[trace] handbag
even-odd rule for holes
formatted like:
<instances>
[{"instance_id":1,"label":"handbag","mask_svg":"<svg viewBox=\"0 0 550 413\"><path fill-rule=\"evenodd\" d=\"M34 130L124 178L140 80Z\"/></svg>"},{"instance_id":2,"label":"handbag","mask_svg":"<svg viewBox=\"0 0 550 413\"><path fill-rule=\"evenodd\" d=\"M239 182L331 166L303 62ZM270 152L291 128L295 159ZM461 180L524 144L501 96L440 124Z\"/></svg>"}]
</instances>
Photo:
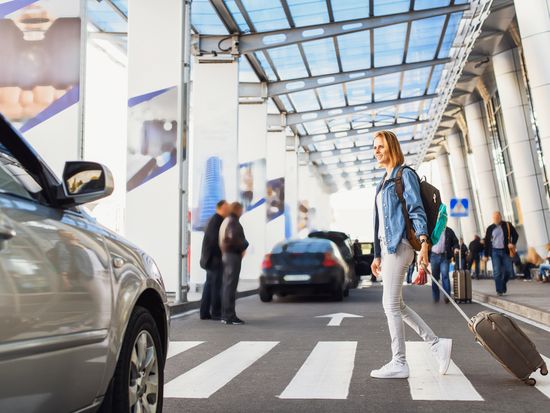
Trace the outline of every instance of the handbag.
<instances>
[{"instance_id":1,"label":"handbag","mask_svg":"<svg viewBox=\"0 0 550 413\"><path fill-rule=\"evenodd\" d=\"M511 258L515 257L517 253L517 248L515 246L509 247L509 255ZM511 233L510 228L510 224L511 223L507 222L508 234L508 244L511 244L511 238L510 240Z\"/></svg>"},{"instance_id":2,"label":"handbag","mask_svg":"<svg viewBox=\"0 0 550 413\"><path fill-rule=\"evenodd\" d=\"M425 285L427 282L427 275L429 272L426 266L425 265L421 265L418 271L418 275L417 276L413 282L413 284L418 285Z\"/></svg>"}]
</instances>

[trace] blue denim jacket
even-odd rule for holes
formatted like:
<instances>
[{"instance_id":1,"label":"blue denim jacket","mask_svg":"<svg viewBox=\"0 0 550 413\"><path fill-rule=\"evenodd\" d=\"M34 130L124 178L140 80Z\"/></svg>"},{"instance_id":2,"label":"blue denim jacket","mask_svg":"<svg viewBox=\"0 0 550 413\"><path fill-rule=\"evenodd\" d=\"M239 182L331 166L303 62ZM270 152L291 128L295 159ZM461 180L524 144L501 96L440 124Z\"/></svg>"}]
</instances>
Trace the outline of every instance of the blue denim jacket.
<instances>
[{"instance_id":1,"label":"blue denim jacket","mask_svg":"<svg viewBox=\"0 0 550 413\"><path fill-rule=\"evenodd\" d=\"M384 216L384 237L388 253L392 254L396 253L397 248L402 239L406 239L405 222L400 202L395 190L395 178L398 170L401 165L397 165L393 170L388 180L384 183L385 175L377 186L376 195L382 190L381 198ZM403 195L406 202L408 213L417 237L428 234L427 227L427 220L420 193L420 185L417 175L407 167L402 174L404 189ZM374 242L374 255L376 259L381 256L381 247L378 235L379 226L378 213L375 196L374 217L374 227L375 231Z\"/></svg>"}]
</instances>

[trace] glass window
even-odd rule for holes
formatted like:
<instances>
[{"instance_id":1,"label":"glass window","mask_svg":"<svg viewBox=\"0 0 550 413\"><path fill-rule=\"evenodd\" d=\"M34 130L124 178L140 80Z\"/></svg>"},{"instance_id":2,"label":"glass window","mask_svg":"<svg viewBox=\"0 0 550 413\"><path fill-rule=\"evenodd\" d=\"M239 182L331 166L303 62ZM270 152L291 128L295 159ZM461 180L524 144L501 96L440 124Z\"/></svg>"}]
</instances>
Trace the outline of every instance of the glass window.
<instances>
[{"instance_id":1,"label":"glass window","mask_svg":"<svg viewBox=\"0 0 550 413\"><path fill-rule=\"evenodd\" d=\"M450 4L450 0L415 0L414 9L417 10L422 10L434 8L439 7L445 7L449 5Z\"/></svg>"},{"instance_id":2,"label":"glass window","mask_svg":"<svg viewBox=\"0 0 550 413\"><path fill-rule=\"evenodd\" d=\"M410 0L374 0L374 15L377 16L383 15L400 13L407 12L410 6Z\"/></svg>"},{"instance_id":3,"label":"glass window","mask_svg":"<svg viewBox=\"0 0 550 413\"><path fill-rule=\"evenodd\" d=\"M401 75L400 73L391 74L377 77L374 79L375 97L375 101L382 101L396 99L398 98Z\"/></svg>"},{"instance_id":4,"label":"glass window","mask_svg":"<svg viewBox=\"0 0 550 413\"><path fill-rule=\"evenodd\" d=\"M344 71L350 71L370 68L371 64L370 57L370 38L369 31L363 31L359 32L343 35L337 37L338 44L342 65Z\"/></svg>"},{"instance_id":5,"label":"glass window","mask_svg":"<svg viewBox=\"0 0 550 413\"><path fill-rule=\"evenodd\" d=\"M242 0L243 5L248 13L253 24L258 32L262 32L288 28L290 27L283 8L279 1L267 0ZM196 0L192 3L195 4Z\"/></svg>"},{"instance_id":6,"label":"glass window","mask_svg":"<svg viewBox=\"0 0 550 413\"><path fill-rule=\"evenodd\" d=\"M309 90L305 91L288 94L294 106L298 112L302 112L320 109L315 94L313 90Z\"/></svg>"},{"instance_id":7,"label":"glass window","mask_svg":"<svg viewBox=\"0 0 550 413\"><path fill-rule=\"evenodd\" d=\"M283 80L306 77L308 76L308 74L301 55L297 45L288 45L290 46L278 47L273 49L269 49L268 53L274 63L276 71Z\"/></svg>"},{"instance_id":8,"label":"glass window","mask_svg":"<svg viewBox=\"0 0 550 413\"><path fill-rule=\"evenodd\" d=\"M401 96L403 98L423 95L427 87L427 81L432 69L428 67L404 72L403 84Z\"/></svg>"},{"instance_id":9,"label":"glass window","mask_svg":"<svg viewBox=\"0 0 550 413\"><path fill-rule=\"evenodd\" d=\"M450 51L456 36L460 22L462 18L463 13L461 12L451 14L446 30L443 42L441 48L437 57L442 58L449 57Z\"/></svg>"},{"instance_id":10,"label":"glass window","mask_svg":"<svg viewBox=\"0 0 550 413\"><path fill-rule=\"evenodd\" d=\"M437 65L433 70L432 76L430 80L430 84L428 90L428 94L432 94L436 92L438 86L442 76L443 70L444 65Z\"/></svg>"},{"instance_id":11,"label":"glass window","mask_svg":"<svg viewBox=\"0 0 550 413\"><path fill-rule=\"evenodd\" d=\"M360 80L346 83L347 93L348 97L348 101L350 105L361 104L366 103L370 103L372 99L372 94L371 90L372 80L370 79L363 79L365 80Z\"/></svg>"},{"instance_id":12,"label":"glass window","mask_svg":"<svg viewBox=\"0 0 550 413\"><path fill-rule=\"evenodd\" d=\"M209 1L207 0L194 0L191 10L191 24L202 34L211 34L215 35L220 34L227 34L228 32Z\"/></svg>"},{"instance_id":13,"label":"glass window","mask_svg":"<svg viewBox=\"0 0 550 413\"><path fill-rule=\"evenodd\" d=\"M88 16L91 22L102 31L109 32L127 32L127 22L108 5L104 2L99 3L96 1L87 1L87 10Z\"/></svg>"},{"instance_id":14,"label":"glass window","mask_svg":"<svg viewBox=\"0 0 550 413\"><path fill-rule=\"evenodd\" d=\"M369 17L369 1L363 1L357 2L357 0L331 0L331 2L334 18L336 21L340 21L356 19Z\"/></svg>"},{"instance_id":15,"label":"glass window","mask_svg":"<svg viewBox=\"0 0 550 413\"><path fill-rule=\"evenodd\" d=\"M323 109L342 107L346 105L346 103L343 90L342 85L334 85L317 89L318 93Z\"/></svg>"},{"instance_id":16,"label":"glass window","mask_svg":"<svg viewBox=\"0 0 550 413\"><path fill-rule=\"evenodd\" d=\"M25 198L39 201L43 201L41 193L43 189L29 173L13 158L2 151L0 154L0 193L10 194Z\"/></svg>"},{"instance_id":17,"label":"glass window","mask_svg":"<svg viewBox=\"0 0 550 413\"><path fill-rule=\"evenodd\" d=\"M339 71L333 38L323 39L316 41L307 42L303 43L303 47L312 75L315 76L335 73Z\"/></svg>"},{"instance_id":18,"label":"glass window","mask_svg":"<svg viewBox=\"0 0 550 413\"><path fill-rule=\"evenodd\" d=\"M446 16L434 16L436 17L413 21L411 24L411 30L407 58L407 62L416 62L426 60L430 60L435 57L436 51L441 35Z\"/></svg>"},{"instance_id":19,"label":"glass window","mask_svg":"<svg viewBox=\"0 0 550 413\"><path fill-rule=\"evenodd\" d=\"M256 52L255 55L258 60L259 61L262 68L270 81L275 81L279 80L268 61L263 52Z\"/></svg>"},{"instance_id":20,"label":"glass window","mask_svg":"<svg viewBox=\"0 0 550 413\"><path fill-rule=\"evenodd\" d=\"M246 21L238 6L235 1L236 0L226 0L225 3L233 17L235 21L238 25L241 31L241 32L245 32L250 31L250 28L246 22Z\"/></svg>"},{"instance_id":21,"label":"glass window","mask_svg":"<svg viewBox=\"0 0 550 413\"><path fill-rule=\"evenodd\" d=\"M246 57L242 56L239 59L239 82L260 82L257 76Z\"/></svg>"},{"instance_id":22,"label":"glass window","mask_svg":"<svg viewBox=\"0 0 550 413\"><path fill-rule=\"evenodd\" d=\"M329 132L326 124L324 121L320 120L321 121L316 121L304 123L304 127L306 130L308 135L320 134Z\"/></svg>"},{"instance_id":23,"label":"glass window","mask_svg":"<svg viewBox=\"0 0 550 413\"><path fill-rule=\"evenodd\" d=\"M374 30L374 58L376 67L401 64L403 60L406 33L407 29L407 24L399 24L380 28Z\"/></svg>"},{"instance_id":24,"label":"glass window","mask_svg":"<svg viewBox=\"0 0 550 413\"><path fill-rule=\"evenodd\" d=\"M328 23L329 19L326 0L287 0L292 16L296 26L305 26L319 24Z\"/></svg>"}]
</instances>

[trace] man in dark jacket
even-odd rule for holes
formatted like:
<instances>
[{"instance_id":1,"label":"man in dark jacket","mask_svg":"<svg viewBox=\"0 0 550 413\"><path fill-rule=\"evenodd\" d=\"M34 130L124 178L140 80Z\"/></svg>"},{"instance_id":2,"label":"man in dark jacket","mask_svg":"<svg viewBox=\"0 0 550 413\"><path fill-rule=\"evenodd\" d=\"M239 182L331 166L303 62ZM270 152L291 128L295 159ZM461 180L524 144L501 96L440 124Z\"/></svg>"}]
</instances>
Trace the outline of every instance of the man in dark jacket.
<instances>
[{"instance_id":1,"label":"man in dark jacket","mask_svg":"<svg viewBox=\"0 0 550 413\"><path fill-rule=\"evenodd\" d=\"M512 224L503 220L499 211L493 212L493 223L487 228L485 238L485 257L492 257L493 273L497 294L500 296L507 292L507 281L511 278L513 273L512 260L510 256L510 249L515 250L515 245L518 240L518 233Z\"/></svg>"},{"instance_id":2,"label":"man in dark jacket","mask_svg":"<svg viewBox=\"0 0 550 413\"><path fill-rule=\"evenodd\" d=\"M216 212L209 220L204 233L200 263L201 267L206 270L206 279L203 288L200 311L200 319L205 320L212 319L217 320L221 320L221 298L223 271L222 260L222 254L219 245L219 230L223 221L229 214L229 204L224 200L217 202Z\"/></svg>"},{"instance_id":3,"label":"man in dark jacket","mask_svg":"<svg viewBox=\"0 0 550 413\"><path fill-rule=\"evenodd\" d=\"M434 278L439 280L441 276L443 287L448 294L451 294L451 289L449 277L449 265L450 261L453 257L455 252L458 252L458 240L454 232L450 227L446 227L439 240L432 248L430 254L430 264ZM439 302L440 296L439 288L433 282L432 287L432 295L434 302ZM447 297L444 298L445 303L450 303Z\"/></svg>"},{"instance_id":4,"label":"man in dark jacket","mask_svg":"<svg viewBox=\"0 0 550 413\"><path fill-rule=\"evenodd\" d=\"M480 277L480 263L481 253L483 250L483 246L480 237L476 233L474 240L471 241L469 245L469 260L468 267L473 277L478 278ZM475 275L472 271L472 267L475 262Z\"/></svg>"},{"instance_id":5,"label":"man in dark jacket","mask_svg":"<svg viewBox=\"0 0 550 413\"><path fill-rule=\"evenodd\" d=\"M233 202L230 207L230 214L223 222L220 228L219 235L220 248L222 252L223 272L222 314L222 323L231 325L238 324L244 324L244 322L237 317L235 310L236 293L240 274L242 259L249 244L245 237L243 228L239 221L243 211L243 206L237 202Z\"/></svg>"}]
</instances>

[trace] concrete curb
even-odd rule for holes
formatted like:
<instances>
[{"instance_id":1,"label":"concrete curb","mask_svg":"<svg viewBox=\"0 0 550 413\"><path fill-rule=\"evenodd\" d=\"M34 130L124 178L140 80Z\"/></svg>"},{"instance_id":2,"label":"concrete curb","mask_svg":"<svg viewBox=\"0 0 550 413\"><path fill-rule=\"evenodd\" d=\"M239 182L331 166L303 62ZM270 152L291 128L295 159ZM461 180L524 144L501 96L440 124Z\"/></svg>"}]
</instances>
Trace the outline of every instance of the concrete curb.
<instances>
[{"instance_id":1,"label":"concrete curb","mask_svg":"<svg viewBox=\"0 0 550 413\"><path fill-rule=\"evenodd\" d=\"M198 301L193 301L181 303L175 303L169 305L170 309L170 313L171 317L184 313L188 311L200 308L200 300ZM251 289L253 290L237 291L237 299L257 294L259 289Z\"/></svg>"},{"instance_id":2,"label":"concrete curb","mask_svg":"<svg viewBox=\"0 0 550 413\"><path fill-rule=\"evenodd\" d=\"M544 310L522 304L515 303L511 301L496 296L474 291L473 290L472 296L474 300L492 305L515 314L522 316L550 327L550 313Z\"/></svg>"}]
</instances>

